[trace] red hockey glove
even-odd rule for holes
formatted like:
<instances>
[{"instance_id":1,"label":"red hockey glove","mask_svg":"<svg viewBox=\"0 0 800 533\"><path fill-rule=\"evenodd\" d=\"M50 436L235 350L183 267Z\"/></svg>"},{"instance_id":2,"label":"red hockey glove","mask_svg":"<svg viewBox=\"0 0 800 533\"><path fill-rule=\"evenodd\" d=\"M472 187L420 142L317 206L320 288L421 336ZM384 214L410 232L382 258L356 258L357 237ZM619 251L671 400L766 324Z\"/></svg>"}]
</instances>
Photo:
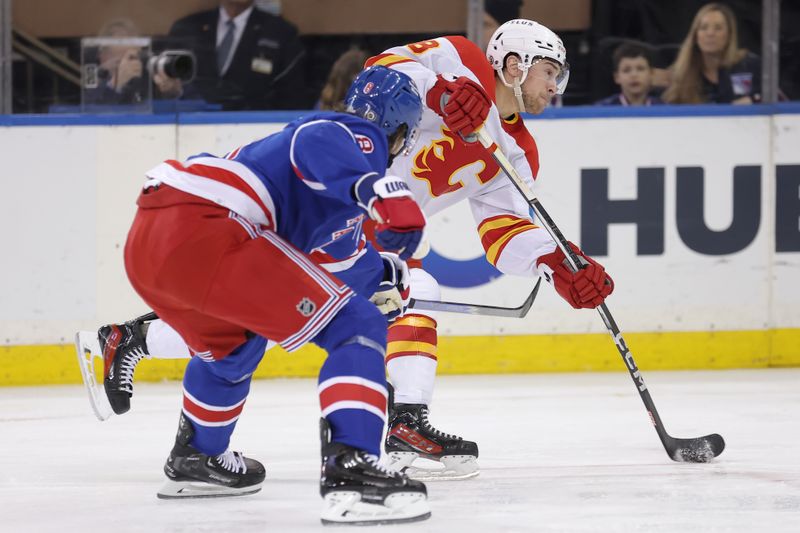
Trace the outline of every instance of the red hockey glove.
<instances>
[{"instance_id":1,"label":"red hockey glove","mask_svg":"<svg viewBox=\"0 0 800 533\"><path fill-rule=\"evenodd\" d=\"M406 263L393 253L380 252L384 268L384 275L382 281L370 299L387 318L390 322L404 314L410 302L410 275Z\"/></svg>"},{"instance_id":2,"label":"red hockey glove","mask_svg":"<svg viewBox=\"0 0 800 533\"><path fill-rule=\"evenodd\" d=\"M358 205L365 209L371 218L377 222L375 232L377 244L383 249L395 252L404 260L415 254L423 241L423 231L425 224L424 215L415 201L407 185L401 178L393 176L380 177L373 174L363 178L356 183L353 190Z\"/></svg>"},{"instance_id":3,"label":"red hockey glove","mask_svg":"<svg viewBox=\"0 0 800 533\"><path fill-rule=\"evenodd\" d=\"M604 267L586 255L575 245L575 244L568 242L571 248L585 264L578 272L572 272L564 254L559 247L554 252L541 256L537 261L537 266L543 271L547 281L551 282L560 296L566 300L573 308L595 308L604 302L605 298L613 292L614 284L610 276L605 272Z\"/></svg>"},{"instance_id":4,"label":"red hockey glove","mask_svg":"<svg viewBox=\"0 0 800 533\"><path fill-rule=\"evenodd\" d=\"M428 92L426 96L426 102L429 107L442 117L447 127L465 139L479 129L485 121L490 111L492 103L485 91L478 83L464 76L451 80L439 75L435 84Z\"/></svg>"}]
</instances>

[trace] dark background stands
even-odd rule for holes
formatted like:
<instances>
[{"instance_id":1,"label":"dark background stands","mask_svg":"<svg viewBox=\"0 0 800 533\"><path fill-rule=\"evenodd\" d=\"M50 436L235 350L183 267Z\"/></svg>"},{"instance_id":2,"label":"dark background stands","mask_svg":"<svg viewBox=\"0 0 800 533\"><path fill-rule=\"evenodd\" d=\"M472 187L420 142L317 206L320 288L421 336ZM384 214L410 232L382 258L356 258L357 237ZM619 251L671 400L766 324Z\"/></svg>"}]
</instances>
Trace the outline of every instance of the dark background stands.
<instances>
[{"instance_id":1,"label":"dark background stands","mask_svg":"<svg viewBox=\"0 0 800 533\"><path fill-rule=\"evenodd\" d=\"M186 48L194 51L197 61L197 75L194 81L184 89L184 98L198 97L208 102L221 104L224 110L309 109L313 104L313 97L304 87L305 52L295 26L281 18L255 8L250 15L226 73L219 77L216 55L217 28L219 17L219 9L215 9L190 15L174 23L169 33L168 44L170 48Z\"/></svg>"}]
</instances>

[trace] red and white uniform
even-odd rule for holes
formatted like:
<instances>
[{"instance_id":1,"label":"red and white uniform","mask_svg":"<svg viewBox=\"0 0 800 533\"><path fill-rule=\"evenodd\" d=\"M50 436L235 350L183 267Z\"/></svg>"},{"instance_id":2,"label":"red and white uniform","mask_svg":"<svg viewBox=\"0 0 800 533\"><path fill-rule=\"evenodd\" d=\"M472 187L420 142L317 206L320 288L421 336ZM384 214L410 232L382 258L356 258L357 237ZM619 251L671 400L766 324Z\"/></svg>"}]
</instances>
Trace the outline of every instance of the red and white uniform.
<instances>
[{"instance_id":1,"label":"red and white uniform","mask_svg":"<svg viewBox=\"0 0 800 533\"><path fill-rule=\"evenodd\" d=\"M479 143L465 144L446 127L441 117L434 110L425 107L420 126L420 136L411 154L395 158L390 173L405 178L424 214L430 216L458 202L468 200L489 262L506 274L539 276L535 260L555 249L555 244L545 229L534 224L529 215L529 206L485 149ZM367 65L383 65L403 72L413 79L423 99L437 81L437 75L465 76L479 83L494 103L495 99L495 73L482 51L474 43L460 36L449 36L392 48L368 60ZM428 312L404 315L390 328L387 352L387 367L395 388L396 400L401 403L430 403L437 360L436 351L437 339L435 319ZM517 114L508 121L500 117L497 107L493 105L484 127L523 178L532 186L539 167L538 151L534 140ZM411 268L411 295L415 298L438 299L440 295L438 284L430 275L418 268Z\"/></svg>"},{"instance_id":2,"label":"red and white uniform","mask_svg":"<svg viewBox=\"0 0 800 533\"><path fill-rule=\"evenodd\" d=\"M447 129L439 115L426 106L420 125L420 136L412 153L395 159L391 169L392 173L406 178L417 202L428 217L464 199L469 201L488 260L503 273L537 276L536 258L555 249L555 244L545 230L534 225L529 216L529 206L501 171L488 152L478 142L466 145ZM434 85L438 74L465 76L478 82L494 102L495 75L484 54L474 43L460 36L449 36L393 48L368 60L367 65L380 64L403 72L412 78L421 94L425 95ZM539 167L538 151L534 140L517 114L511 121L502 120L494 104L484 127L523 178L532 186Z\"/></svg>"}]
</instances>

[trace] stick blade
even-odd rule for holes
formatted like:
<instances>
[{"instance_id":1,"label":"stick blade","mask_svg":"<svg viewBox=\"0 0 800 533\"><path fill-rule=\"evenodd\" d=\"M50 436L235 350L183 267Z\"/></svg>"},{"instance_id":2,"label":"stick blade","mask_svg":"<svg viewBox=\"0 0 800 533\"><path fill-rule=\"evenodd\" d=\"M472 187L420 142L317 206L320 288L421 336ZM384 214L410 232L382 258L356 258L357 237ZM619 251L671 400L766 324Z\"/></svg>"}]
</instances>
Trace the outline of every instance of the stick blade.
<instances>
[{"instance_id":1,"label":"stick blade","mask_svg":"<svg viewBox=\"0 0 800 533\"><path fill-rule=\"evenodd\" d=\"M491 316L515 318L523 318L527 315L535 300L542 280L540 277L533 290L522 304L517 307L502 307L489 305L433 300L418 299L412 298L408 307L411 309L441 312L445 312L483 316Z\"/></svg>"},{"instance_id":2,"label":"stick blade","mask_svg":"<svg viewBox=\"0 0 800 533\"><path fill-rule=\"evenodd\" d=\"M725 442L721 435L717 434L712 434L702 437L691 439L672 439L671 447L667 451L673 460L679 462L705 463L709 462L722 453L725 448Z\"/></svg>"}]
</instances>

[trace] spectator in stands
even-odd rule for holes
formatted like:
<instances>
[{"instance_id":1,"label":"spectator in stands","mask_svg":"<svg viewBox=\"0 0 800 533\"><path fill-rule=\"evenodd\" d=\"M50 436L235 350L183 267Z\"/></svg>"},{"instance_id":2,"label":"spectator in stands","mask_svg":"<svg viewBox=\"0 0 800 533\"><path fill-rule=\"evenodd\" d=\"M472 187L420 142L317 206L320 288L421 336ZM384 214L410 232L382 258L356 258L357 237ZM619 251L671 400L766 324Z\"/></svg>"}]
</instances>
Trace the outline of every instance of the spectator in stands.
<instances>
[{"instance_id":1,"label":"spectator in stands","mask_svg":"<svg viewBox=\"0 0 800 533\"><path fill-rule=\"evenodd\" d=\"M612 57L614 82L620 87L620 92L597 102L597 105L647 106L664 103L657 97L651 95L653 71L652 64L652 49L643 43L632 41L627 41L618 46L615 50Z\"/></svg>"},{"instance_id":2,"label":"spectator in stands","mask_svg":"<svg viewBox=\"0 0 800 533\"><path fill-rule=\"evenodd\" d=\"M481 49L485 50L491 37L499 26L506 22L520 17L520 8L523 0L484 0L484 11L482 27L482 42L477 43Z\"/></svg>"},{"instance_id":3,"label":"spectator in stands","mask_svg":"<svg viewBox=\"0 0 800 533\"><path fill-rule=\"evenodd\" d=\"M254 0L220 0L218 8L193 14L175 22L169 32L170 48L183 48L193 50L197 60L197 73L194 81L184 86L177 80L173 80L173 87L165 94L190 99L199 98L211 103L221 104L225 110L309 109L312 104L303 88L305 84L303 73L305 52L295 26L279 16L259 10L254 5Z\"/></svg>"},{"instance_id":4,"label":"spectator in stands","mask_svg":"<svg viewBox=\"0 0 800 533\"><path fill-rule=\"evenodd\" d=\"M86 103L120 105L141 103L148 96L147 77L144 72L145 66L141 48L137 46L119 45L100 46L98 53L99 75L100 80L97 87L86 91ZM116 18L105 23L97 36L122 39L142 36L141 32L131 20L126 18ZM161 92L170 92L175 80L158 74L152 80Z\"/></svg>"},{"instance_id":5,"label":"spectator in stands","mask_svg":"<svg viewBox=\"0 0 800 533\"><path fill-rule=\"evenodd\" d=\"M682 104L717 103L750 104L761 101L761 62L759 57L738 46L737 23L733 11L722 3L710 3L703 6L694 17L690 30L682 44L676 60L670 68L670 84L662 96L664 102Z\"/></svg>"},{"instance_id":6,"label":"spectator in stands","mask_svg":"<svg viewBox=\"0 0 800 533\"><path fill-rule=\"evenodd\" d=\"M364 64L371 54L359 48L352 48L340 56L333 65L326 82L320 94L320 98L315 107L322 110L343 111L343 103L346 92L355 78L364 68Z\"/></svg>"}]
</instances>

